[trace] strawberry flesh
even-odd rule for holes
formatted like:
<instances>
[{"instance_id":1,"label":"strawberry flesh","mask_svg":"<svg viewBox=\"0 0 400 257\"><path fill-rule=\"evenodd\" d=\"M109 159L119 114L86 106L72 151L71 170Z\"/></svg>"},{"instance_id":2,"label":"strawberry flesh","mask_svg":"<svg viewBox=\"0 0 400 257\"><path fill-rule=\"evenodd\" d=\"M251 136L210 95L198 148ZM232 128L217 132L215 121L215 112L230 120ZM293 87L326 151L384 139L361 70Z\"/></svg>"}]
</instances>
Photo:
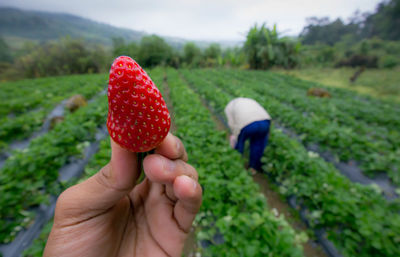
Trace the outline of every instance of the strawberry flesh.
<instances>
[{"instance_id":1,"label":"strawberry flesh","mask_svg":"<svg viewBox=\"0 0 400 257\"><path fill-rule=\"evenodd\" d=\"M145 152L151 150L161 143L168 133L170 126L170 115L164 100L160 92L146 72L131 58L127 56L120 56L114 60L110 70L108 90L108 102L109 106L108 111L107 128L112 139L124 148L134 152Z\"/></svg>"}]
</instances>

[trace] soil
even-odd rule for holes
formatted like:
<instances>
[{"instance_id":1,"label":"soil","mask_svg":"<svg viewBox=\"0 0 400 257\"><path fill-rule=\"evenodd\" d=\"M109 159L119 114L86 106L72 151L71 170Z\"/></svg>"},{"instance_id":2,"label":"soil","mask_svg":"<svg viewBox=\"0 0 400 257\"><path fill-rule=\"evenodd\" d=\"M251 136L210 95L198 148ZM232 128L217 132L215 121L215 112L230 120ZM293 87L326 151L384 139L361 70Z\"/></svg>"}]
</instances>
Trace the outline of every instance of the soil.
<instances>
[{"instance_id":1,"label":"soil","mask_svg":"<svg viewBox=\"0 0 400 257\"><path fill-rule=\"evenodd\" d=\"M297 213L287 204L285 200L281 198L279 194L274 190L272 188L267 178L262 174L258 173L253 175L253 179L260 187L261 192L265 195L268 205L271 209L276 209L280 215L284 215L286 220L296 232L306 232L307 228L305 224L300 220ZM303 244L303 249L305 257L326 257L328 256L317 243L311 240L309 240Z\"/></svg>"},{"instance_id":2,"label":"soil","mask_svg":"<svg viewBox=\"0 0 400 257\"><path fill-rule=\"evenodd\" d=\"M195 257L196 255L197 243L195 233L195 228L192 227L190 231L189 235L185 243L183 250L182 256L189 257Z\"/></svg>"}]
</instances>

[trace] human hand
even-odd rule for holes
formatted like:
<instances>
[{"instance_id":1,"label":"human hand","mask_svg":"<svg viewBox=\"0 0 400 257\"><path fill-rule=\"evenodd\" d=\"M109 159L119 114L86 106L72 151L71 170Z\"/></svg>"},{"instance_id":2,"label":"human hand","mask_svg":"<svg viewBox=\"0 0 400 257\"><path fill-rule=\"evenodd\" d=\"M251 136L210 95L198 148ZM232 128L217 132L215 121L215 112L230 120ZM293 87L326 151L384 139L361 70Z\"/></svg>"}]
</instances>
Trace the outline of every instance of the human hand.
<instances>
[{"instance_id":1,"label":"human hand","mask_svg":"<svg viewBox=\"0 0 400 257\"><path fill-rule=\"evenodd\" d=\"M147 177L138 185L137 180L140 174L137 163L137 154L124 149L112 141L112 154L111 161L96 174L85 181L68 189L61 194L57 202L53 227L46 245L44 256L108 256L181 256L182 249L195 216L201 206L202 190L197 181L198 177L196 170L187 163L187 154L181 141L170 133L155 150L155 154L148 155L143 162L144 171Z\"/></svg>"}]
</instances>

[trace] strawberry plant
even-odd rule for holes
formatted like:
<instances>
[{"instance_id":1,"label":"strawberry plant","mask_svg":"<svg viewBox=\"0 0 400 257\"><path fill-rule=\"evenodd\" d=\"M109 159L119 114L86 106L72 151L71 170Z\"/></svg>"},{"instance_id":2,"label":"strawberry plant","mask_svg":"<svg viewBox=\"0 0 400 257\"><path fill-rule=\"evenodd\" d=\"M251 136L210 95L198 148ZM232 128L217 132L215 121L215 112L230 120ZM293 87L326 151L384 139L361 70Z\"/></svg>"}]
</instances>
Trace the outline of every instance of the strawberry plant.
<instances>
[{"instance_id":1,"label":"strawberry plant","mask_svg":"<svg viewBox=\"0 0 400 257\"><path fill-rule=\"evenodd\" d=\"M235 79L235 74L229 74L225 76L221 76L217 73L210 72L208 75L208 81L203 83L211 83L223 89L235 97L240 96L246 96L256 100L266 107L273 117L283 125L295 131L301 138L305 144L317 143L322 148L330 151L338 156L343 161L358 160L362 169L368 174L375 174L381 172L387 173L394 183L400 184L400 160L396 157L400 149L391 144L386 140L374 139L367 135L358 133L351 128L344 127L336 120L332 120L323 116L319 116L313 113L306 117L303 112L284 103L285 99L270 96L270 92L276 91L275 87L266 89L266 83L248 79L244 75L239 79ZM191 75L200 78L204 78L204 71L198 71ZM290 95L289 90L279 93L284 96ZM400 140L393 136L390 141L395 142ZM189 74L185 70L183 74Z\"/></svg>"},{"instance_id":2,"label":"strawberry plant","mask_svg":"<svg viewBox=\"0 0 400 257\"><path fill-rule=\"evenodd\" d=\"M14 112L15 117L9 117L6 115L0 119L0 143L1 141L0 152L6 148L7 144L13 140L17 140L27 138L41 127L47 114L61 101L75 94L82 94L86 99L90 99L97 93L102 90L105 83L105 77L102 75L82 75L78 76L73 76L57 79L51 78L32 80L25 80L17 82L3 83L0 89L9 98L4 98L4 101L0 102L0 113ZM5 105L19 102L23 105L17 108L7 109ZM35 110L29 110L36 106L41 106ZM22 88L21 92L15 90L15 88ZM43 97L43 92L47 93ZM32 99L35 99L32 103Z\"/></svg>"},{"instance_id":3,"label":"strawberry plant","mask_svg":"<svg viewBox=\"0 0 400 257\"><path fill-rule=\"evenodd\" d=\"M299 237L282 217L276 217L268 208L264 197L259 192L258 186L254 183L243 167L243 162L239 154L230 147L226 139L226 132L217 131L209 112L202 104L198 96L185 85L175 70L168 70L167 75L168 84L170 88L170 95L175 113L176 124L178 129L177 134L184 143L189 155L189 162L195 166L199 173L199 179L204 188L203 204L200 213L197 218L198 239L212 243L201 251L207 256L303 256L299 243L303 241ZM223 239L217 239L221 234Z\"/></svg>"},{"instance_id":4,"label":"strawberry plant","mask_svg":"<svg viewBox=\"0 0 400 257\"><path fill-rule=\"evenodd\" d=\"M5 162L4 166L0 171L0 209L0 242L7 242L13 239L17 232L27 225L32 218L32 213L28 212L29 208L36 206L47 201L49 195L60 192L59 185L57 181L58 175L58 169L68 162L71 157L81 155L82 150L78 147L80 143L93 140L98 127L105 122L105 113L107 109L105 96L100 96L96 100L68 116L64 122L59 124L50 132L33 140L27 149L17 151Z\"/></svg>"},{"instance_id":5,"label":"strawberry plant","mask_svg":"<svg viewBox=\"0 0 400 257\"><path fill-rule=\"evenodd\" d=\"M258 193L258 188L243 168L242 160L238 154L230 148L225 139L226 133L217 130L211 119L210 113L202 105L199 99L180 79L176 71L168 70L168 80L171 91L171 98L176 115L176 121L178 128L177 135L181 137L189 154L190 161L199 172L201 183L205 190L203 206L200 213L196 219L196 228L198 240L209 241L214 241L213 245L197 250L207 255L228 256L303 256L300 245L303 236L295 233L289 226L283 216L276 217L274 213L267 209L266 202L262 195ZM90 162L86 169L84 178L92 175L108 162L111 154L109 140L102 140L99 151ZM49 231L44 230L40 238L34 242L33 246L24 253L24 257L40 257ZM163 71L159 69L151 72L153 78L158 85L162 85ZM223 234L223 242L215 242L215 234Z\"/></svg>"},{"instance_id":6,"label":"strawberry plant","mask_svg":"<svg viewBox=\"0 0 400 257\"><path fill-rule=\"evenodd\" d=\"M399 256L399 250L396 246L399 242L400 225L399 220L400 202L389 203L382 197L379 188L352 183L331 165L314 154L309 152L297 141L286 136L279 131L272 129L271 134L270 144L267 148L264 168L275 181L280 184L279 190L282 195L287 196L296 195L298 200L307 208L311 227L318 229L323 228L327 230L329 237L345 256ZM211 74L206 81L194 72L183 71L184 76L198 92L216 105L218 111L222 109L233 96L229 96L225 91L216 89ZM252 86L239 87L227 79L228 83L223 85L231 91L236 96L243 96L262 97L248 90ZM261 103L271 104L270 100ZM283 110L281 115L287 118Z\"/></svg>"},{"instance_id":7,"label":"strawberry plant","mask_svg":"<svg viewBox=\"0 0 400 257\"><path fill-rule=\"evenodd\" d=\"M104 166L109 162L111 154L111 149L110 142L109 138L100 141L99 151L94 155L88 164L85 168L84 174L79 181L85 180L96 173ZM38 238L33 241L31 246L23 252L23 257L39 257L43 256L44 247L45 247L48 237L50 233L53 222L53 219L45 225L40 234Z\"/></svg>"},{"instance_id":8,"label":"strawberry plant","mask_svg":"<svg viewBox=\"0 0 400 257\"><path fill-rule=\"evenodd\" d=\"M12 114L17 116L31 110L36 107L45 108L53 105L75 94L82 94L88 98L97 91L93 91L93 87L99 89L98 85L106 85L106 78L103 74L97 75L77 75L60 77L56 77L35 79L23 80L15 82L7 82L1 83L0 90L1 90L0 99L0 116L6 116Z\"/></svg>"}]
</instances>

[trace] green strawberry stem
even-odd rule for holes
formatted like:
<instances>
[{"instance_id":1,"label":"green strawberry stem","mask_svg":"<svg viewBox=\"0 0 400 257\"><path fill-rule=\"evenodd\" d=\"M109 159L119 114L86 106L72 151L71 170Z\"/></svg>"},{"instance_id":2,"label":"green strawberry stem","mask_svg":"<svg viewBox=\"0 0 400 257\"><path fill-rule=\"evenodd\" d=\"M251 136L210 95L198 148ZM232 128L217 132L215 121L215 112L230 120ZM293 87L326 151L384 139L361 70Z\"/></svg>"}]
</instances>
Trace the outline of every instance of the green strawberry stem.
<instances>
[{"instance_id":1,"label":"green strawberry stem","mask_svg":"<svg viewBox=\"0 0 400 257\"><path fill-rule=\"evenodd\" d=\"M142 182L144 180L145 176L144 170L143 167L143 161L146 156L154 153L154 149L146 152L139 152L138 155L138 168L140 171L140 175L138 181L138 183Z\"/></svg>"}]
</instances>

